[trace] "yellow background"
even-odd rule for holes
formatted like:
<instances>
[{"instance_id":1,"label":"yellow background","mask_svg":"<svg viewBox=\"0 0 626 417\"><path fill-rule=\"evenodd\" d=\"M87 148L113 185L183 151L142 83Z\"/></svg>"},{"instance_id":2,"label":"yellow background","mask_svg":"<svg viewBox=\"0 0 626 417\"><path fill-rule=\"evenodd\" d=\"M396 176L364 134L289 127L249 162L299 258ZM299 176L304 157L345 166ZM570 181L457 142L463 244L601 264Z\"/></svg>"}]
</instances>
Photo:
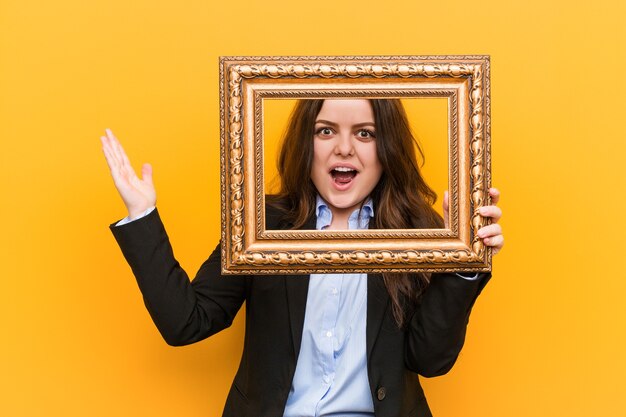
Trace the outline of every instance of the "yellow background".
<instances>
[{"instance_id":1,"label":"yellow background","mask_svg":"<svg viewBox=\"0 0 626 417\"><path fill-rule=\"evenodd\" d=\"M219 238L219 154L218 55L490 54L492 58L492 131L493 181L501 190L507 246L494 260L494 277L475 306L464 351L449 376L423 381L436 417L567 416L623 416L625 412L626 338L625 189L626 4L623 0L506 2L493 0L432 2L402 1L385 3L369 1L262 2L156 1L2 0L0 6L0 178L2 220L0 314L0 416L219 416L240 355L243 332L241 316L230 330L185 349L167 347L151 323L132 276L106 226L126 214L107 171L98 138L106 126L115 130L137 167L146 160L154 165L160 209L180 261L193 274Z\"/></svg>"}]
</instances>

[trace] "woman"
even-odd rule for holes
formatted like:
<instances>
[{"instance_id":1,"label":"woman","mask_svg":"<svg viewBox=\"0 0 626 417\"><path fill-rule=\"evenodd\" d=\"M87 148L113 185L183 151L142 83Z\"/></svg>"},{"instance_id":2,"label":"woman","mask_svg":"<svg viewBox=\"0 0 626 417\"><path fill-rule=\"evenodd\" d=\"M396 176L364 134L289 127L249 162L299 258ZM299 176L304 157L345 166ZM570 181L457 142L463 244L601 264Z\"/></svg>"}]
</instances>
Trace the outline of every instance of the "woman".
<instances>
[{"instance_id":1,"label":"woman","mask_svg":"<svg viewBox=\"0 0 626 417\"><path fill-rule=\"evenodd\" d=\"M450 370L463 344L470 309L490 275L460 276L456 274L313 274L309 276L220 276L220 246L207 260L191 283L172 255L171 247L155 207L156 199L149 165L144 165L142 181L135 176L122 149L110 131L102 138L104 151L116 185L129 212L129 217L111 228L138 281L150 314L167 342L174 345L193 343L229 326L242 303L246 301L246 332L243 357L225 406L224 416L431 416L417 374L434 377ZM267 207L268 228L315 228L319 229L441 227L442 220L431 207L436 195L421 178L405 113L397 100L303 100L295 107L279 157L280 190ZM497 253L504 243L498 222L501 212L496 206L481 207L481 214L495 222L479 230L479 236ZM494 188L489 191L495 204L500 196Z\"/></svg>"}]
</instances>

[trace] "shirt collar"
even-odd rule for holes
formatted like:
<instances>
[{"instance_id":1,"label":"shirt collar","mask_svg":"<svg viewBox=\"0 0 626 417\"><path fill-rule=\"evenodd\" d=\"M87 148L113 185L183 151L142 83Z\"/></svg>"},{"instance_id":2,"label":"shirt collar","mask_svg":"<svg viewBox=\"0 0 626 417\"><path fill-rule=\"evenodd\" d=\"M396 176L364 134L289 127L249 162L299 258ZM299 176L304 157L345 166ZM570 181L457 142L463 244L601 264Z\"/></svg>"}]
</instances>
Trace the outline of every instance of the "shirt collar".
<instances>
[{"instance_id":1,"label":"shirt collar","mask_svg":"<svg viewBox=\"0 0 626 417\"><path fill-rule=\"evenodd\" d=\"M373 201L369 196L361 208L356 210L350 215L349 224L349 229L364 229L368 227L370 219L374 217ZM327 204L319 194L316 197L316 210L315 210L317 221L316 226L317 230L322 230L328 227L332 220L332 212Z\"/></svg>"}]
</instances>

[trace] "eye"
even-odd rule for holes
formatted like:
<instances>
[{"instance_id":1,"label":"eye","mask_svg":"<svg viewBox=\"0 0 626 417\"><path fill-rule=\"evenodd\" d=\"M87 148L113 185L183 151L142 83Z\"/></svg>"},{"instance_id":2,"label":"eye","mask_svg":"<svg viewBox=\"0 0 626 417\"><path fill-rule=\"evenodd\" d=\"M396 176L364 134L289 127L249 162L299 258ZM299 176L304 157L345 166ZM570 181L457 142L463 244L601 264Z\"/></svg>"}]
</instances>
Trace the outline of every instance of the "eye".
<instances>
[{"instance_id":1,"label":"eye","mask_svg":"<svg viewBox=\"0 0 626 417\"><path fill-rule=\"evenodd\" d=\"M327 137L331 136L334 132L330 127L320 127L322 128L318 128L316 132L316 135L322 137Z\"/></svg>"},{"instance_id":2,"label":"eye","mask_svg":"<svg viewBox=\"0 0 626 417\"><path fill-rule=\"evenodd\" d=\"M372 130L366 129L359 129L356 134L357 138L362 139L374 139L376 138L376 134Z\"/></svg>"}]
</instances>

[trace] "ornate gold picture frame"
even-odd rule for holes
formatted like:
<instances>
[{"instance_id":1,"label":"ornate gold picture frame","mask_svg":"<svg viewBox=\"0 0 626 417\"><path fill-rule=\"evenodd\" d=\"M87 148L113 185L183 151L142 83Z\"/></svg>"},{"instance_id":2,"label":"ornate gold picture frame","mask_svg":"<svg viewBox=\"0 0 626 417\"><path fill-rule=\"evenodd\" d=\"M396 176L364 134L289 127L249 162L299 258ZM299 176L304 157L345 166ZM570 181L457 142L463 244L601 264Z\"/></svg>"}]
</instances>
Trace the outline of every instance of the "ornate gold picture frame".
<instances>
[{"instance_id":1,"label":"ornate gold picture frame","mask_svg":"<svg viewBox=\"0 0 626 417\"><path fill-rule=\"evenodd\" d=\"M277 274L355 272L416 272L491 271L491 250L482 243L475 233L489 221L478 214L478 208L489 204L490 167L490 64L488 56L372 56L364 57L220 57L220 72L222 255L222 271L226 274ZM447 99L448 115L448 151L449 227L445 229L403 229L332 231L300 230L265 230L265 195L263 172L263 101L269 99L345 98L387 98L438 97Z\"/></svg>"}]
</instances>

